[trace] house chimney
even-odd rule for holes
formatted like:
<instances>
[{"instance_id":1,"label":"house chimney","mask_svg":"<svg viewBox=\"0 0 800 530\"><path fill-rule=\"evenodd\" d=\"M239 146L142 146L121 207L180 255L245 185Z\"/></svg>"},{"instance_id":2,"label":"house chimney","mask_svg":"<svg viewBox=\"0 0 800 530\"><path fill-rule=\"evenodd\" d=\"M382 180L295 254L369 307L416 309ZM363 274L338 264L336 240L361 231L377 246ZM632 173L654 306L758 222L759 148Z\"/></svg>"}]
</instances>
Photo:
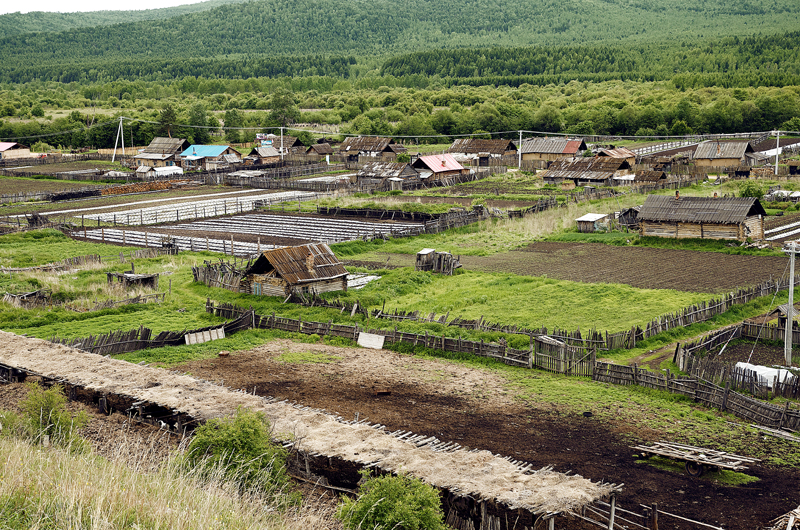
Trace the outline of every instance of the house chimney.
<instances>
[{"instance_id":1,"label":"house chimney","mask_svg":"<svg viewBox=\"0 0 800 530\"><path fill-rule=\"evenodd\" d=\"M713 198L717 199L716 198L718 197L717 192L714 192Z\"/></svg>"},{"instance_id":2,"label":"house chimney","mask_svg":"<svg viewBox=\"0 0 800 530\"><path fill-rule=\"evenodd\" d=\"M443 157L441 163L442 167L445 167L446 165L445 159Z\"/></svg>"},{"instance_id":3,"label":"house chimney","mask_svg":"<svg viewBox=\"0 0 800 530\"><path fill-rule=\"evenodd\" d=\"M676 190L675 195L675 200L679 200L680 199L679 190Z\"/></svg>"},{"instance_id":4,"label":"house chimney","mask_svg":"<svg viewBox=\"0 0 800 530\"><path fill-rule=\"evenodd\" d=\"M717 147L717 155L719 156L721 153L721 147L719 142L718 140Z\"/></svg>"}]
</instances>

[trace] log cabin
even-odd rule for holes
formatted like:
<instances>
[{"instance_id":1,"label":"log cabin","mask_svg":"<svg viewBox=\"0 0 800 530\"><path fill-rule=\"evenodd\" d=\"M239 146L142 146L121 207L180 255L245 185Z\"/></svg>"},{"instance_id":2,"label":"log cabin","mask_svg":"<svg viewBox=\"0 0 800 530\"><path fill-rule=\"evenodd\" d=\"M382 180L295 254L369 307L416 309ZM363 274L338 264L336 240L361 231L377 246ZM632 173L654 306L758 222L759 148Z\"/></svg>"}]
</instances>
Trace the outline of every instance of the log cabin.
<instances>
[{"instance_id":1,"label":"log cabin","mask_svg":"<svg viewBox=\"0 0 800 530\"><path fill-rule=\"evenodd\" d=\"M347 271L328 246L322 242L291 247L278 248L264 251L246 272L241 284L243 292L258 295L287 297L292 294L315 294L334 291L347 290Z\"/></svg>"}]
</instances>

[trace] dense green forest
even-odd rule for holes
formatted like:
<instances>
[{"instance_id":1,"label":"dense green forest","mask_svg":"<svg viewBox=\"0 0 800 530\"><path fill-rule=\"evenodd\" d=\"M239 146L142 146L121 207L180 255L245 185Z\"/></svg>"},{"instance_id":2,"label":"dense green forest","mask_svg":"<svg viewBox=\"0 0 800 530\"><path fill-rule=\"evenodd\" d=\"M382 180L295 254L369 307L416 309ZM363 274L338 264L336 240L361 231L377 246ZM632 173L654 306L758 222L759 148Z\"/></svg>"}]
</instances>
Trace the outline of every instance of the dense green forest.
<instances>
[{"instance_id":1,"label":"dense green forest","mask_svg":"<svg viewBox=\"0 0 800 530\"><path fill-rule=\"evenodd\" d=\"M386 57L411 51L502 46L562 46L595 43L625 43L636 44L717 38L733 34L744 36L796 30L800 22L800 3L763 0L734 3L718 0L697 3L691 0L576 0L530 0L516 3L497 0L408 0L404 2L347 0L336 0L322 4L312 0L262 0L224 6L168 19L71 29L67 31L9 35L0 40L0 63L6 80L17 82L26 80L8 77L21 62L43 68L43 79L56 79L53 65L99 71L99 78L114 79L111 69L116 61L141 61L143 75L155 73L158 60L211 58L246 60L283 55L356 55L362 57Z\"/></svg>"},{"instance_id":2,"label":"dense green forest","mask_svg":"<svg viewBox=\"0 0 800 530\"><path fill-rule=\"evenodd\" d=\"M78 28L128 23L151 20L161 20L207 10L216 7L227 4L243 2L248 0L208 0L203 2L157 9L125 11L105 11L62 13L36 11L25 13L18 12L0 15L0 37L27 33L48 32L60 32Z\"/></svg>"}]
</instances>

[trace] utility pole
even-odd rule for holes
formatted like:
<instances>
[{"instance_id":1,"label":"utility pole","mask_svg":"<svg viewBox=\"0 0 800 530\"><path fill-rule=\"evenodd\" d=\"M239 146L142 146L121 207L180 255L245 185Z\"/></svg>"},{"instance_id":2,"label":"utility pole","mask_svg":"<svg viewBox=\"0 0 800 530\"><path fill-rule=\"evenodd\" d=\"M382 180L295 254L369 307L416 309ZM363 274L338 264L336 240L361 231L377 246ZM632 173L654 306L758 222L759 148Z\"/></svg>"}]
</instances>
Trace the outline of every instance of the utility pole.
<instances>
[{"instance_id":1,"label":"utility pole","mask_svg":"<svg viewBox=\"0 0 800 530\"><path fill-rule=\"evenodd\" d=\"M776 148L775 163L774 174L777 175L778 173L778 163L780 148L779 140L780 136L780 130L776 131Z\"/></svg>"},{"instance_id":2,"label":"utility pole","mask_svg":"<svg viewBox=\"0 0 800 530\"><path fill-rule=\"evenodd\" d=\"M791 366L792 360L792 342L794 313L793 302L795 259L795 254L798 250L797 241L790 241L784 246L783 251L789 254L790 258L789 285L789 296L786 323L785 325L784 350L786 367Z\"/></svg>"},{"instance_id":3,"label":"utility pole","mask_svg":"<svg viewBox=\"0 0 800 530\"><path fill-rule=\"evenodd\" d=\"M522 147L522 132L520 129L519 134L518 155L518 169L521 170L521 159L522 155L521 151Z\"/></svg>"},{"instance_id":4,"label":"utility pole","mask_svg":"<svg viewBox=\"0 0 800 530\"><path fill-rule=\"evenodd\" d=\"M112 155L112 164L115 160L117 144L121 138L122 151L122 155L125 156L124 145L123 121L124 119L120 116L119 122L116 139L115 140L114 151Z\"/></svg>"},{"instance_id":5,"label":"utility pole","mask_svg":"<svg viewBox=\"0 0 800 530\"><path fill-rule=\"evenodd\" d=\"M284 156L283 131L285 127L281 127L280 130L280 148L281 160L283 160Z\"/></svg>"}]
</instances>

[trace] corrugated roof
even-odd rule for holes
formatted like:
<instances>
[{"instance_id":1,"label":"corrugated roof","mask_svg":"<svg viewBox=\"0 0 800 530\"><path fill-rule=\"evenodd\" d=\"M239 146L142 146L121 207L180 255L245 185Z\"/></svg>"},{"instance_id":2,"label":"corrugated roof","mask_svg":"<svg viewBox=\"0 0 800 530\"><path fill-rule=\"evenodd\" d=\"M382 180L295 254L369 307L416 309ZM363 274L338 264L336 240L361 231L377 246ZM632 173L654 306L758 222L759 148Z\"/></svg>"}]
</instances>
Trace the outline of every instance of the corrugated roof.
<instances>
[{"instance_id":1,"label":"corrugated roof","mask_svg":"<svg viewBox=\"0 0 800 530\"><path fill-rule=\"evenodd\" d=\"M705 141L697 145L694 156L695 159L740 159L744 158L745 154L754 152L752 147L748 141Z\"/></svg>"},{"instance_id":2,"label":"corrugated roof","mask_svg":"<svg viewBox=\"0 0 800 530\"><path fill-rule=\"evenodd\" d=\"M18 148L24 148L26 147L16 142L0 142L0 152L15 148L16 145L17 147Z\"/></svg>"},{"instance_id":3,"label":"corrugated roof","mask_svg":"<svg viewBox=\"0 0 800 530\"><path fill-rule=\"evenodd\" d=\"M341 153L350 152L381 152L385 150L389 144L393 142L390 138L367 136L361 137L349 137L344 140L340 146L339 150Z\"/></svg>"},{"instance_id":4,"label":"corrugated roof","mask_svg":"<svg viewBox=\"0 0 800 530\"><path fill-rule=\"evenodd\" d=\"M630 168L630 164L624 159L600 158L588 158L575 161L566 161L554 162L543 176L554 179L558 178L603 181L613 177L616 172Z\"/></svg>"},{"instance_id":5,"label":"corrugated roof","mask_svg":"<svg viewBox=\"0 0 800 530\"><path fill-rule=\"evenodd\" d=\"M524 141L521 150L521 154L536 153L574 155L580 151L584 151L588 148L583 140L571 140L564 138L531 138Z\"/></svg>"},{"instance_id":6,"label":"corrugated roof","mask_svg":"<svg viewBox=\"0 0 800 530\"><path fill-rule=\"evenodd\" d=\"M381 162L370 162L365 164L359 171L357 175L359 177L386 178L393 177L416 176L417 172L407 163Z\"/></svg>"},{"instance_id":7,"label":"corrugated roof","mask_svg":"<svg viewBox=\"0 0 800 530\"><path fill-rule=\"evenodd\" d=\"M280 248L264 251L247 272L247 274L264 274L274 269L278 275L291 284L295 284L339 278L348 274L346 270L327 245L322 243L316 243L297 246ZM313 257L312 261L309 256Z\"/></svg>"},{"instance_id":8,"label":"corrugated roof","mask_svg":"<svg viewBox=\"0 0 800 530\"><path fill-rule=\"evenodd\" d=\"M576 219L576 221L581 222L595 222L602 219L606 218L609 214L603 214L587 213L581 217Z\"/></svg>"},{"instance_id":9,"label":"corrugated roof","mask_svg":"<svg viewBox=\"0 0 800 530\"><path fill-rule=\"evenodd\" d=\"M134 159L149 160L165 160L175 155L172 153L153 153L143 152L133 157Z\"/></svg>"},{"instance_id":10,"label":"corrugated roof","mask_svg":"<svg viewBox=\"0 0 800 530\"><path fill-rule=\"evenodd\" d=\"M278 157L281 155L275 147L270 146L268 147L256 147L255 150L256 153L260 158Z\"/></svg>"},{"instance_id":11,"label":"corrugated roof","mask_svg":"<svg viewBox=\"0 0 800 530\"><path fill-rule=\"evenodd\" d=\"M766 215L765 210L757 199L748 197L720 198L696 197L681 197L677 199L673 196L649 195L642 207L638 217L641 220L673 222L696 222L727 224L737 224L742 222L748 217L755 215Z\"/></svg>"},{"instance_id":12,"label":"corrugated roof","mask_svg":"<svg viewBox=\"0 0 800 530\"><path fill-rule=\"evenodd\" d=\"M448 150L449 153L467 153L474 154L487 153L497 155L502 155L509 151L516 151L517 148L513 141L504 139L486 139L465 138L455 140Z\"/></svg>"},{"instance_id":13,"label":"corrugated roof","mask_svg":"<svg viewBox=\"0 0 800 530\"><path fill-rule=\"evenodd\" d=\"M613 149L605 149L601 150L598 154L599 157L607 157L617 159L626 159L631 157L635 158L636 154L632 151L624 147L620 147Z\"/></svg>"},{"instance_id":14,"label":"corrugated roof","mask_svg":"<svg viewBox=\"0 0 800 530\"><path fill-rule=\"evenodd\" d=\"M175 154L184 150L189 145L186 139L163 137L155 137L143 151L145 153L168 154Z\"/></svg>"},{"instance_id":15,"label":"corrugated roof","mask_svg":"<svg viewBox=\"0 0 800 530\"><path fill-rule=\"evenodd\" d=\"M454 171L463 171L463 166L454 159L452 155L448 154L442 154L438 155L433 155L421 156L414 162L413 167L418 169L424 166L435 173Z\"/></svg>"},{"instance_id":16,"label":"corrugated roof","mask_svg":"<svg viewBox=\"0 0 800 530\"><path fill-rule=\"evenodd\" d=\"M217 157L230 148L226 145L192 145L180 154L181 157Z\"/></svg>"}]
</instances>

